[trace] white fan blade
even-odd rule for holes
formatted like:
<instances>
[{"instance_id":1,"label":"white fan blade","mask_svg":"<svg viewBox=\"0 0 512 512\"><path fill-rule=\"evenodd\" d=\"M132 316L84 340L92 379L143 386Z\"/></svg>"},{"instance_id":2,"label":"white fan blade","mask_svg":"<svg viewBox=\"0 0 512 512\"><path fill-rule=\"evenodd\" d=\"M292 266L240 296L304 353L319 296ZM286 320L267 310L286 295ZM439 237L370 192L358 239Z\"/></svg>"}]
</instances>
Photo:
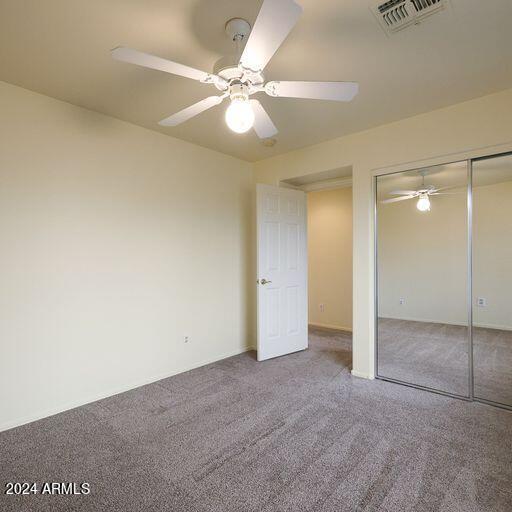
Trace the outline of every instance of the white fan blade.
<instances>
[{"instance_id":1,"label":"white fan blade","mask_svg":"<svg viewBox=\"0 0 512 512\"><path fill-rule=\"evenodd\" d=\"M416 196L410 195L408 196L402 196L394 198L381 201L381 203L392 203L410 199L414 198Z\"/></svg>"},{"instance_id":2,"label":"white fan blade","mask_svg":"<svg viewBox=\"0 0 512 512\"><path fill-rule=\"evenodd\" d=\"M302 14L302 7L293 0L264 0L241 57L240 63L243 67L256 71L262 71L293 28Z\"/></svg>"},{"instance_id":3,"label":"white fan blade","mask_svg":"<svg viewBox=\"0 0 512 512\"><path fill-rule=\"evenodd\" d=\"M266 84L265 88L265 92L271 96L276 97L287 97L325 100L344 101L350 101L357 95L359 87L358 83L354 82L314 82L292 81L273 81Z\"/></svg>"},{"instance_id":4,"label":"white fan blade","mask_svg":"<svg viewBox=\"0 0 512 512\"><path fill-rule=\"evenodd\" d=\"M434 189L433 193L443 192L448 190L459 189L464 187L451 186L449 187L444 187L436 189ZM465 190L465 187L464 188Z\"/></svg>"},{"instance_id":5,"label":"white fan blade","mask_svg":"<svg viewBox=\"0 0 512 512\"><path fill-rule=\"evenodd\" d=\"M152 69L163 71L168 73L185 77L204 82L208 82L212 80L212 75L202 71L165 59L149 54L125 47L119 47L112 50L111 54L114 59Z\"/></svg>"},{"instance_id":6,"label":"white fan blade","mask_svg":"<svg viewBox=\"0 0 512 512\"><path fill-rule=\"evenodd\" d=\"M261 104L258 100L252 99L250 102L255 116L254 129L260 139L264 139L269 138L273 136L278 133L278 131L271 119Z\"/></svg>"},{"instance_id":7,"label":"white fan blade","mask_svg":"<svg viewBox=\"0 0 512 512\"><path fill-rule=\"evenodd\" d=\"M409 190L395 190L397 191L393 191L389 192L389 195L416 195L417 193L417 191Z\"/></svg>"},{"instance_id":8,"label":"white fan blade","mask_svg":"<svg viewBox=\"0 0 512 512\"><path fill-rule=\"evenodd\" d=\"M221 103L226 96L212 96L204 99L172 115L160 121L158 124L162 126L176 126L209 109Z\"/></svg>"}]
</instances>

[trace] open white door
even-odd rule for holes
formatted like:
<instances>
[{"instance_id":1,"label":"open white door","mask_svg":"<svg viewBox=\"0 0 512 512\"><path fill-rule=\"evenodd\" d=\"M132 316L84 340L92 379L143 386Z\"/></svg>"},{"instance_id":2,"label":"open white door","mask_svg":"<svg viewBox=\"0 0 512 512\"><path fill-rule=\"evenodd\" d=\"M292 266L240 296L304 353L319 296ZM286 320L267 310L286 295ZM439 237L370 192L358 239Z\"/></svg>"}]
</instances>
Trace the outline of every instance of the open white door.
<instances>
[{"instance_id":1,"label":"open white door","mask_svg":"<svg viewBox=\"0 0 512 512\"><path fill-rule=\"evenodd\" d=\"M257 357L259 361L306 349L308 345L307 271L306 199L305 192L265 185L257 185L257 286L258 330Z\"/></svg>"}]
</instances>

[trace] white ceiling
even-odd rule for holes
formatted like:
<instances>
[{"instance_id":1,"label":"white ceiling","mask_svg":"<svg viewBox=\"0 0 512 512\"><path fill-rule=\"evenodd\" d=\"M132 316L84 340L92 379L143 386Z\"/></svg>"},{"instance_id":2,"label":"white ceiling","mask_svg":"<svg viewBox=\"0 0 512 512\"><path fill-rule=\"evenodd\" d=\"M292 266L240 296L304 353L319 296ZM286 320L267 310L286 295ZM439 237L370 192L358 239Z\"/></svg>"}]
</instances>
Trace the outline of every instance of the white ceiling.
<instances>
[{"instance_id":1,"label":"white ceiling","mask_svg":"<svg viewBox=\"0 0 512 512\"><path fill-rule=\"evenodd\" d=\"M125 45L209 71L218 58L230 52L230 44L223 31L225 22L236 15L254 22L262 0L0 0L0 79L59 99L248 160L253 161L427 111L512 87L512 0L452 0L451 12L433 16L422 24L389 37L384 34L368 8L369 0L299 0L304 9L302 18L266 69L267 80L352 80L360 82L360 95L350 104L304 100L269 98L262 94L260 98L279 130L275 147L264 147L253 132L239 136L229 131L223 120L225 103L177 128L158 127L157 121L211 94L212 86L110 60L109 50L119 45Z\"/></svg>"}]
</instances>

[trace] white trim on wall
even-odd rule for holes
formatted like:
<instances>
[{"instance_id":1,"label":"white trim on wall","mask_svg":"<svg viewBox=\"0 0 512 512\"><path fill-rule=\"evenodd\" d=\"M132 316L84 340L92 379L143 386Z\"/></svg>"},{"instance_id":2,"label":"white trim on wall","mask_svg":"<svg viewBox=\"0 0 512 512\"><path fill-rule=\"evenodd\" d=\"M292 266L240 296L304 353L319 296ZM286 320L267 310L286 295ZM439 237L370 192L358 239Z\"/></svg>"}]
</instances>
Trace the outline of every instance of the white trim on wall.
<instances>
[{"instance_id":1,"label":"white trim on wall","mask_svg":"<svg viewBox=\"0 0 512 512\"><path fill-rule=\"evenodd\" d=\"M329 180L320 181L300 186L299 188L304 191L307 192L336 189L341 188L350 188L352 185L352 177L348 177L346 178L341 178Z\"/></svg>"},{"instance_id":2,"label":"white trim on wall","mask_svg":"<svg viewBox=\"0 0 512 512\"><path fill-rule=\"evenodd\" d=\"M334 330L348 332L348 333L352 333L352 329L351 327L336 325L329 324L315 323L309 323L309 326L315 328L321 328Z\"/></svg>"},{"instance_id":3,"label":"white trim on wall","mask_svg":"<svg viewBox=\"0 0 512 512\"><path fill-rule=\"evenodd\" d=\"M363 378L369 380L374 380L374 378L375 378L373 374L368 374L357 371L352 369L351 371L351 375L358 378Z\"/></svg>"}]
</instances>

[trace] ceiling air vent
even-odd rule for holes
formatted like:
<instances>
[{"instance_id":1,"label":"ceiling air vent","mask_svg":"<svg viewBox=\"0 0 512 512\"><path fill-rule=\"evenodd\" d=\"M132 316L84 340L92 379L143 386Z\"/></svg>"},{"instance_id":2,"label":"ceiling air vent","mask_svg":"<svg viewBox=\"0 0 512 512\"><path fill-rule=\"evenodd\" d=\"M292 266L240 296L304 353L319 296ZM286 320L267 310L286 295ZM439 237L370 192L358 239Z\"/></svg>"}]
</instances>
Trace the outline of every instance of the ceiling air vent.
<instances>
[{"instance_id":1,"label":"ceiling air vent","mask_svg":"<svg viewBox=\"0 0 512 512\"><path fill-rule=\"evenodd\" d=\"M372 10L382 28L389 34L397 32L413 24L419 23L428 16L445 9L448 5L448 0L390 0L384 1L380 0L379 2L373 4Z\"/></svg>"}]
</instances>

